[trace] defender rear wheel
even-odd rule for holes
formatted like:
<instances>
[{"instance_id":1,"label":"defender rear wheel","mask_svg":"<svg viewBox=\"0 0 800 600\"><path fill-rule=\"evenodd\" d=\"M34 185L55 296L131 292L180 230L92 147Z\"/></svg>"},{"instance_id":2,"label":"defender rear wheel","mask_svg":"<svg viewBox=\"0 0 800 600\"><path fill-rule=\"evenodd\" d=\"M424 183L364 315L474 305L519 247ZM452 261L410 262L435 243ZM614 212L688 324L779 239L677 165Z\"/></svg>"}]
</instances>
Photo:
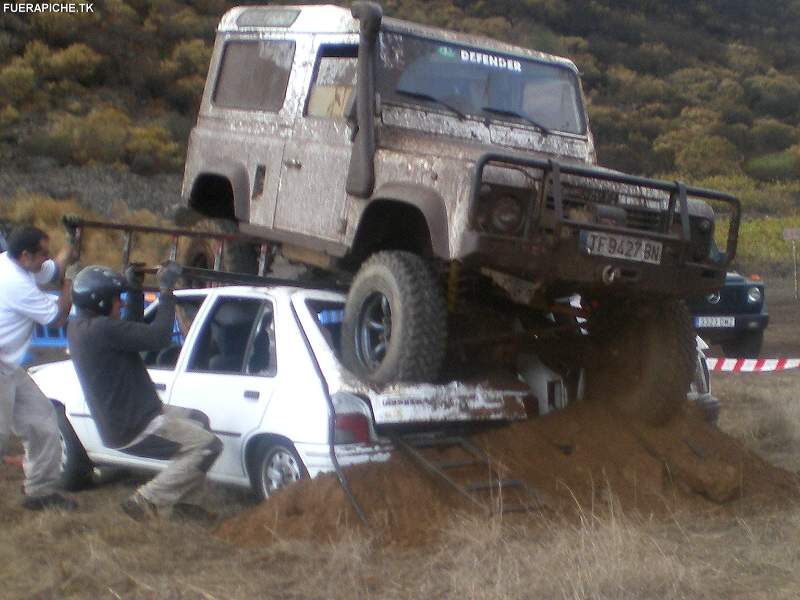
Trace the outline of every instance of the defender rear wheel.
<instances>
[{"instance_id":1,"label":"defender rear wheel","mask_svg":"<svg viewBox=\"0 0 800 600\"><path fill-rule=\"evenodd\" d=\"M258 270L258 251L255 245L248 243L227 241L224 245L222 259L224 272L255 274ZM197 237L182 240L182 246L179 250L177 261L184 266L208 269L214 269L216 240ZM205 219L200 221L195 225L194 229L216 233L238 233L238 222L228 219Z\"/></svg>"},{"instance_id":2,"label":"defender rear wheel","mask_svg":"<svg viewBox=\"0 0 800 600\"><path fill-rule=\"evenodd\" d=\"M347 300L343 325L342 350L345 363L353 372L368 381L379 384L401 381L410 382L430 382L438 375L446 351L447 317L444 293L430 265L421 257L405 251L386 251L377 253L364 263L354 279Z\"/></svg>"},{"instance_id":3,"label":"defender rear wheel","mask_svg":"<svg viewBox=\"0 0 800 600\"><path fill-rule=\"evenodd\" d=\"M677 300L660 300L638 305L617 306L595 316L592 330L600 332L601 347L593 362L594 377L590 377L590 387L599 382L597 393L609 395L612 402L624 413L651 425L662 425L671 419L685 404L690 383L693 379L696 358L695 337L688 311L683 303Z\"/></svg>"}]
</instances>

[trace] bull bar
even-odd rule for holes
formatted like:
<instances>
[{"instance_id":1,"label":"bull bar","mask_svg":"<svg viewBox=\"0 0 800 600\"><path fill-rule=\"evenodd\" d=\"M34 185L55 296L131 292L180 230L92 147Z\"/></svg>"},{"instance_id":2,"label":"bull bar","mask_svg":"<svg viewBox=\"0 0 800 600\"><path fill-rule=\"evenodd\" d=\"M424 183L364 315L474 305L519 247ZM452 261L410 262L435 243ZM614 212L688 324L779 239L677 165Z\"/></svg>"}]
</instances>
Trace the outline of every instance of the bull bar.
<instances>
[{"instance_id":1,"label":"bull bar","mask_svg":"<svg viewBox=\"0 0 800 600\"><path fill-rule=\"evenodd\" d=\"M708 264L699 264L686 260L687 250L691 242L688 197L719 201L731 206L732 211L725 252L715 267L720 270L726 268L736 254L741 211L739 199L727 193L691 186L678 181L674 182L652 179L614 172L596 167L564 164L552 159L540 159L500 153L485 153L477 160L473 174L469 207L469 221L475 231L477 210L484 170L491 163L502 163L516 168L525 167L542 170L542 189L537 211L529 213L523 236L527 238L532 228L536 231L541 230L549 176L555 216L554 234L556 240L560 239L562 227L567 226L593 231L624 234L636 237L653 239L680 245L680 265L710 268ZM661 233L599 223L576 222L565 215L562 182L562 175L571 175L662 191L669 194L669 202ZM669 233L677 206L679 210L681 226L679 233Z\"/></svg>"}]
</instances>

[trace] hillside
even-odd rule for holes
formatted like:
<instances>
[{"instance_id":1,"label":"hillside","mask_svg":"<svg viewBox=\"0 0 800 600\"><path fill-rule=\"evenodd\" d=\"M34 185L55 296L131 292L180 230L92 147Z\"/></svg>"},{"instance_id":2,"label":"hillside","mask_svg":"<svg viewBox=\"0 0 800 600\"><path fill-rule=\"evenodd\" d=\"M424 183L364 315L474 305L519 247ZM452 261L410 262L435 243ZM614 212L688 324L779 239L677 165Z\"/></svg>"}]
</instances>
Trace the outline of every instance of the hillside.
<instances>
[{"instance_id":1,"label":"hillside","mask_svg":"<svg viewBox=\"0 0 800 600\"><path fill-rule=\"evenodd\" d=\"M469 0L387 0L382 4L387 15L486 35L573 58L581 70L601 163L633 173L683 178L739 193L753 218L769 215L795 216L800 200L800 4L797 0L675 1L657 0ZM217 20L234 3L223 0L107 0L91 14L3 14L0 35L0 158L8 162L45 154L61 164L110 164L137 174L180 173L188 135L204 83ZM752 258L773 263L779 247L759 250ZM756 231L776 229L782 225L758 222Z\"/></svg>"}]
</instances>

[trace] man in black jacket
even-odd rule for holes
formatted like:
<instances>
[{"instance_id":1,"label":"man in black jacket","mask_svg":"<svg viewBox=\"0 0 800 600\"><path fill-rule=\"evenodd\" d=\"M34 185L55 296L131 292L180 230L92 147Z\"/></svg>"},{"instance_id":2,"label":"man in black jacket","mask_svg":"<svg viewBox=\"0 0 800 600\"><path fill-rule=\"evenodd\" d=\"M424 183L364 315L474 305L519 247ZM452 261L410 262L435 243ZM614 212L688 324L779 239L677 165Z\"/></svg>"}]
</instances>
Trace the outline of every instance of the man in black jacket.
<instances>
[{"instance_id":1,"label":"man in black jacket","mask_svg":"<svg viewBox=\"0 0 800 600\"><path fill-rule=\"evenodd\" d=\"M132 305L126 320L120 320L122 302L119 295L128 287L124 278L110 269L98 266L87 267L78 274L73 284L73 302L79 314L70 321L67 334L71 355L92 416L105 445L139 457L172 460L166 468L122 503L123 510L137 521L157 515L166 508L191 515L204 513L198 505L186 502L201 490L207 472L223 448L220 440L190 417L187 409L162 405L139 352L159 350L169 344L174 324L175 300L172 290L180 274L180 266L170 261L160 268L157 277L160 289L159 309L151 323L136 322L142 310ZM127 278L132 285L129 294L131 304L141 305L141 289L135 276Z\"/></svg>"}]
</instances>

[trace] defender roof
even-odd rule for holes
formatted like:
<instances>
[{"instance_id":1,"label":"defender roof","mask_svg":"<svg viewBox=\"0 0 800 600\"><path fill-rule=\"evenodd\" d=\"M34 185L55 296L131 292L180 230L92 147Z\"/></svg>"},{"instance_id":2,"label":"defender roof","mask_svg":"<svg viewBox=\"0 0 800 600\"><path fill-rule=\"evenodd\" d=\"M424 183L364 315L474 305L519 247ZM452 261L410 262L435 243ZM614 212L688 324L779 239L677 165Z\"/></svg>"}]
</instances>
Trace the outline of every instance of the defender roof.
<instances>
[{"instance_id":1,"label":"defender roof","mask_svg":"<svg viewBox=\"0 0 800 600\"><path fill-rule=\"evenodd\" d=\"M332 5L271 5L267 6L242 6L231 9L222 17L217 30L222 33L269 32L285 32L315 34L327 34L338 33L359 34L359 22L351 16L350 9ZM561 65L577 73L577 68L571 60L526 48L505 43L487 37L474 35L423 25L385 16L382 21L382 27L395 31L412 34L467 46L482 48Z\"/></svg>"}]
</instances>

